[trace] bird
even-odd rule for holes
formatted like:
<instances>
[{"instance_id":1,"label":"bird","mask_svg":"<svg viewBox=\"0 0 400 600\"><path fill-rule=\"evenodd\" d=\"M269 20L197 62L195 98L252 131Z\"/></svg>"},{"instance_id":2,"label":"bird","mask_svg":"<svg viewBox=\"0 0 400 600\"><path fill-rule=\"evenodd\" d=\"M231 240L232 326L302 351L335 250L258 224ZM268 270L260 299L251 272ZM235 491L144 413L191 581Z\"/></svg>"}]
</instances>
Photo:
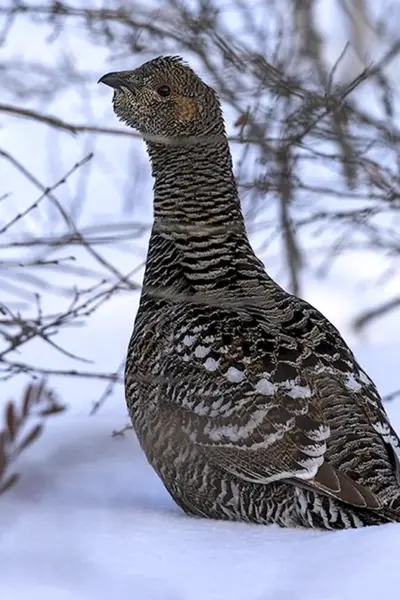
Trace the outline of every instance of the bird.
<instances>
[{"instance_id":1,"label":"bird","mask_svg":"<svg viewBox=\"0 0 400 600\"><path fill-rule=\"evenodd\" d=\"M132 70L107 73L98 80L113 89L113 109L118 119L133 129L144 139L153 175L153 218L140 301L127 352L125 371L125 397L132 424L145 455L175 502L188 515L211 519L324 530L340 530L400 521L400 440L390 422L377 389L335 326L308 302L288 292L275 282L253 250L246 231L219 95L180 56L159 56Z\"/></svg>"}]
</instances>

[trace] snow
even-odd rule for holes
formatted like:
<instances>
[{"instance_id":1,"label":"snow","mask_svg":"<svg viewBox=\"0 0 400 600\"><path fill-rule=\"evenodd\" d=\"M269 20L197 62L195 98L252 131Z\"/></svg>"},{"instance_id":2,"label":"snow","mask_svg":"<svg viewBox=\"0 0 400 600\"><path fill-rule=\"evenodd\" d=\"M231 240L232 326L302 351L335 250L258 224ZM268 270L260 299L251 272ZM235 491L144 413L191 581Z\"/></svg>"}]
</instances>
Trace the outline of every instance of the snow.
<instances>
[{"instance_id":1,"label":"snow","mask_svg":"<svg viewBox=\"0 0 400 600\"><path fill-rule=\"evenodd\" d=\"M129 431L123 436L112 437L111 432L126 424L126 413L121 393L111 400L94 416L88 416L91 403L73 402L67 413L50 421L43 435L21 459L19 466L22 477L18 485L0 500L0 598L7 600L108 600L112 597L121 600L303 600L364 600L395 597L399 586L398 551L400 539L400 524L331 533L281 529L272 527L222 522L186 517L174 503L144 458L133 434ZM395 381L396 347L386 350L374 348L358 354L363 364L384 393L391 390ZM400 403L387 405L394 425L400 427Z\"/></svg>"}]
</instances>

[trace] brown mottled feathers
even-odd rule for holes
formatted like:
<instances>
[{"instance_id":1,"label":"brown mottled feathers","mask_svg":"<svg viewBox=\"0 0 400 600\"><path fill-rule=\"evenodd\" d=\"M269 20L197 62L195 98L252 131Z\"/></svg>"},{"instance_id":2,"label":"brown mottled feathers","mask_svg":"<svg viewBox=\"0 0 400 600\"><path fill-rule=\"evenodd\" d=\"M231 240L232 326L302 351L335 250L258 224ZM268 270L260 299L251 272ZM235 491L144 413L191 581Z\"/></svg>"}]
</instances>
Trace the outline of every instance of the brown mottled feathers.
<instances>
[{"instance_id":1,"label":"brown mottled feathers","mask_svg":"<svg viewBox=\"0 0 400 600\"><path fill-rule=\"evenodd\" d=\"M128 350L125 375L126 401L137 436L148 459L177 503L189 514L290 527L307 527L332 530L400 521L400 440L390 423L374 383L362 369L337 329L317 310L303 300L287 293L270 277L252 249L247 236L220 105L216 92L177 57L160 57L132 71L108 74L100 80L114 88L113 106L117 117L140 132L146 142L154 179L154 222L150 239L140 304Z\"/></svg>"}]
</instances>

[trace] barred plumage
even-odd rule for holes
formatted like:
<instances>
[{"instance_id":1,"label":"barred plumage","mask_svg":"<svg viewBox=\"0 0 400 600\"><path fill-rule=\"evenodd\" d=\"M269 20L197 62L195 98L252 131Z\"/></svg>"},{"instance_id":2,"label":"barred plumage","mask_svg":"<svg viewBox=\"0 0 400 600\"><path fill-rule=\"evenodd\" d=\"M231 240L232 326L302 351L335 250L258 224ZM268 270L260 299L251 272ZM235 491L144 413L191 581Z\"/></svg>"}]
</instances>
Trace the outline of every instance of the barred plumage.
<instances>
[{"instance_id":1,"label":"barred plumage","mask_svg":"<svg viewBox=\"0 0 400 600\"><path fill-rule=\"evenodd\" d=\"M142 294L126 361L126 399L132 421L146 456L177 503L189 514L286 526L340 529L400 520L399 439L390 425L375 385L363 371L337 330L321 313L300 298L288 294L269 277L250 246L243 221L220 105L216 93L177 57L160 57L133 71L107 74L101 80L115 89L113 103L117 116L142 134L146 142L154 178L154 223L150 240Z\"/></svg>"}]
</instances>

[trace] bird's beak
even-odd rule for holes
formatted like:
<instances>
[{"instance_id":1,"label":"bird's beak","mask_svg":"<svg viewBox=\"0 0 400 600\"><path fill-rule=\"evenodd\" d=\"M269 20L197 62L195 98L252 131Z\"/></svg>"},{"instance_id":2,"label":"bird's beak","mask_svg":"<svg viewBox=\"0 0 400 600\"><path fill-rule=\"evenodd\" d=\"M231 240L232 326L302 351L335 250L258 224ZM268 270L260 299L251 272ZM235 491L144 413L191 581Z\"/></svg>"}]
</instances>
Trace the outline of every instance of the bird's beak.
<instances>
[{"instance_id":1,"label":"bird's beak","mask_svg":"<svg viewBox=\"0 0 400 600\"><path fill-rule=\"evenodd\" d=\"M115 72L111 72L104 75L98 80L98 83L103 83L115 89L119 89L123 86L128 87L127 83L124 79L119 73Z\"/></svg>"}]
</instances>

